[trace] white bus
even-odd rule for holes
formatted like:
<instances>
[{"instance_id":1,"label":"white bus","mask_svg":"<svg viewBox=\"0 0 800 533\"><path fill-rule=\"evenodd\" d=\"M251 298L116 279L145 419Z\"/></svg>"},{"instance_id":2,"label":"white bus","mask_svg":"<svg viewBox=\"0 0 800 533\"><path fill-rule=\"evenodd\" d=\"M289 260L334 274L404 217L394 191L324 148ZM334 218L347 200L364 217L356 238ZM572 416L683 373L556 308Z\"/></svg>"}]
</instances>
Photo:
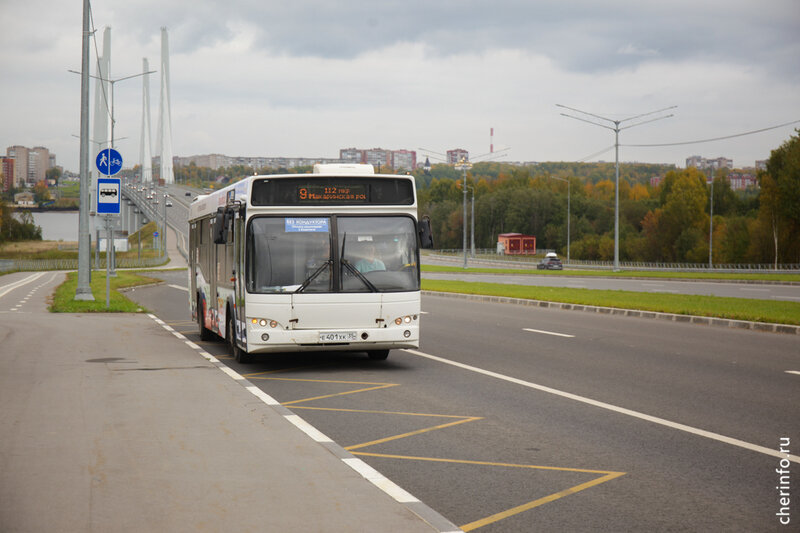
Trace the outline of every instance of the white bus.
<instances>
[{"instance_id":1,"label":"white bus","mask_svg":"<svg viewBox=\"0 0 800 533\"><path fill-rule=\"evenodd\" d=\"M433 247L429 218L417 219L416 191L413 176L373 174L372 165L316 165L312 174L269 175L249 177L213 193L195 198L189 209L189 295L191 311L204 341L219 336L227 341L237 362L248 362L250 354L307 351L365 351L371 359L383 360L392 348L417 348L419 343L420 301L420 247Z\"/></svg>"}]
</instances>

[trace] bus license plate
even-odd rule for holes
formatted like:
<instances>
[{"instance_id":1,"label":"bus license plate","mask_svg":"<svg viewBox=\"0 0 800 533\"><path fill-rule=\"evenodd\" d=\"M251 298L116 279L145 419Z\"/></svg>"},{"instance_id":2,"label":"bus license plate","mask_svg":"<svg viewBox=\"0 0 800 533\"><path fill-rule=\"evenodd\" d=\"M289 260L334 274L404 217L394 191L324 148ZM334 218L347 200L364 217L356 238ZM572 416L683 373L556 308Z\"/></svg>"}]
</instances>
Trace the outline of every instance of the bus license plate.
<instances>
[{"instance_id":1,"label":"bus license plate","mask_svg":"<svg viewBox=\"0 0 800 533\"><path fill-rule=\"evenodd\" d=\"M319 340L321 343L340 342L352 342L357 340L357 336L356 332L352 331L353 332L335 332L319 333Z\"/></svg>"}]
</instances>

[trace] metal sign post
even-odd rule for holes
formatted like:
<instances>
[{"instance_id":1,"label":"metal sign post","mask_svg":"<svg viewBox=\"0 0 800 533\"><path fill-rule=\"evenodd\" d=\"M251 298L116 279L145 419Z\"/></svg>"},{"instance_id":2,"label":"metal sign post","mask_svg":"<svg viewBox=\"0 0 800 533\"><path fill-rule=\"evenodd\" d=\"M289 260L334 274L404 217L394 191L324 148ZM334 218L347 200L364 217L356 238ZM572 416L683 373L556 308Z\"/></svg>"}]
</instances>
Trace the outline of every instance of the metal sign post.
<instances>
[{"instance_id":1,"label":"metal sign post","mask_svg":"<svg viewBox=\"0 0 800 533\"><path fill-rule=\"evenodd\" d=\"M121 185L121 179L107 177L97 179L97 213L105 215L107 234L106 274L106 308L110 308L110 287L111 267L113 259L113 235L114 227L111 217L120 215ZM118 173L122 166L122 155L111 147L98 153L96 160L96 165L99 171L109 176Z\"/></svg>"}]
</instances>

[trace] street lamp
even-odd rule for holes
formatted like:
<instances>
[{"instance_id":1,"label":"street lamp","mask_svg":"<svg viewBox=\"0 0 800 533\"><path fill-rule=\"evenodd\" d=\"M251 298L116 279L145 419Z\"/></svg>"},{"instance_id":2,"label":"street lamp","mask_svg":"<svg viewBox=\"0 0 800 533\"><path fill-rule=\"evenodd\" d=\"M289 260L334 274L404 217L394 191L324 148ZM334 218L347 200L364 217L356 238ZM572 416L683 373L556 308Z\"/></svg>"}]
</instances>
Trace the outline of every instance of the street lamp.
<instances>
[{"instance_id":1,"label":"street lamp","mask_svg":"<svg viewBox=\"0 0 800 533\"><path fill-rule=\"evenodd\" d=\"M567 178L562 178L554 176L549 176L552 178L558 180L567 182L568 186L568 195L567 218L567 265L570 261L570 211L571 187L571 181Z\"/></svg>"},{"instance_id":2,"label":"street lamp","mask_svg":"<svg viewBox=\"0 0 800 533\"><path fill-rule=\"evenodd\" d=\"M614 259L614 271L619 271L619 132L622 130L673 116L672 114L662 116L640 122L623 127L619 127L621 123L666 111L678 107L673 106L623 119L619 120L615 120L569 107L557 103L556 106L587 115L602 120L613 123L613 127L586 119L563 113L561 115L615 131L615 196Z\"/></svg>"},{"instance_id":3,"label":"street lamp","mask_svg":"<svg viewBox=\"0 0 800 533\"><path fill-rule=\"evenodd\" d=\"M710 173L710 215L709 238L709 269L713 268L712 254L713 246L713 207L714 177L713 165L709 167Z\"/></svg>"},{"instance_id":4,"label":"street lamp","mask_svg":"<svg viewBox=\"0 0 800 533\"><path fill-rule=\"evenodd\" d=\"M472 164L463 157L454 167L455 169L463 171L463 251L464 261L463 268L468 268L467 261L467 183L466 178L467 170L471 169Z\"/></svg>"}]
</instances>

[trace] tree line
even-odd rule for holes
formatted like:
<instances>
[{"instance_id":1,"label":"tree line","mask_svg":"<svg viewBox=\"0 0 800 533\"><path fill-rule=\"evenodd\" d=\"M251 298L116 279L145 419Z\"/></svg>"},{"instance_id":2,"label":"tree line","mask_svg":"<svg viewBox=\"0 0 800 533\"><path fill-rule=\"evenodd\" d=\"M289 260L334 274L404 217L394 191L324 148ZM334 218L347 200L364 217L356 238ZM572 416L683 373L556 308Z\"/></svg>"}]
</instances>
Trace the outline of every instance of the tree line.
<instances>
[{"instance_id":1,"label":"tree line","mask_svg":"<svg viewBox=\"0 0 800 533\"><path fill-rule=\"evenodd\" d=\"M794 135L771 154L766 171L758 171L759 189L733 192L726 178L729 171L723 168L715 172L712 185L708 186L706 174L695 168L679 169L653 165L620 164L620 261L706 263L709 258L709 237L711 228L713 263L800 263L800 139ZM569 234L571 259L612 260L614 253L614 228L615 192L613 164L552 163L521 167L497 163L477 163L467 173L468 201L475 203L475 240L477 248L495 248L498 233L514 232L535 235L539 249L553 249L564 256L567 250L567 194L569 189ZM420 213L431 215L437 249L461 248L463 231L463 173L445 165L434 165L428 176L416 170ZM649 180L655 173L663 177L657 187L650 187ZM713 186L713 225L711 220Z\"/></svg>"},{"instance_id":2,"label":"tree line","mask_svg":"<svg viewBox=\"0 0 800 533\"><path fill-rule=\"evenodd\" d=\"M759 188L733 192L727 179L728 169L716 170L710 187L703 171L693 168L679 169L671 165L624 163L620 165L620 261L707 263L709 258L709 241L712 245L712 260L715 264L736 263L800 263L800 135L794 135L771 153L766 170L757 172ZM615 169L614 163L552 162L526 166L495 162L475 163L467 173L468 202L474 197L476 248L495 249L498 234L512 232L536 235L538 249L552 249L564 256L567 251L567 207L569 190L569 242L571 259L611 261L614 254ZM419 212L431 216L436 247L440 249L458 249L462 247L463 223L463 173L449 165L436 164L427 173L421 169L413 171L417 184ZM175 168L176 181L204 188L219 180L227 184L252 174L296 173L311 172L311 167L291 169L255 169L243 166L213 170L192 165ZM652 176L663 177L657 187L650 187ZM713 224L711 213L713 187Z\"/></svg>"}]
</instances>

